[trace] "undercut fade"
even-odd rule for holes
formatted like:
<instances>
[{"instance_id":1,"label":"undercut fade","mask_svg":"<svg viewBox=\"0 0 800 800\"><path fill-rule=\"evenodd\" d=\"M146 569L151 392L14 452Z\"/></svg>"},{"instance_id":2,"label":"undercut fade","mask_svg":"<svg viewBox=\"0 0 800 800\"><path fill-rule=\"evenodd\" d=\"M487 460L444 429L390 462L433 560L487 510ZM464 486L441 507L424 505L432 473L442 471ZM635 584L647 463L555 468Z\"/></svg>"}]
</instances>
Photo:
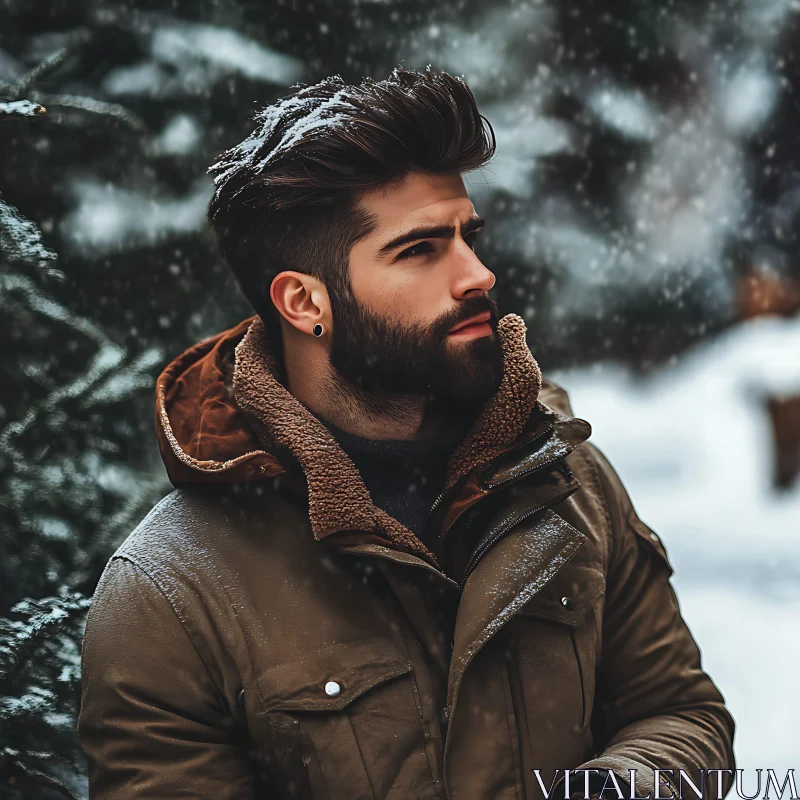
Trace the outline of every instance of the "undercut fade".
<instances>
[{"instance_id":1,"label":"undercut fade","mask_svg":"<svg viewBox=\"0 0 800 800\"><path fill-rule=\"evenodd\" d=\"M374 228L375 222L358 203L362 193L402 181L409 173L462 174L484 166L494 155L496 143L490 123L479 113L473 94L463 79L428 67L422 71L395 69L387 80L364 79L359 85L348 85L337 75L301 89L256 114L256 128L246 139L221 155L208 171L214 173L215 190L207 211L222 257L274 341L280 341L280 317L269 296L270 283L280 271L293 270L312 275L325 283L332 301L349 287L348 264L351 247Z\"/></svg>"}]
</instances>

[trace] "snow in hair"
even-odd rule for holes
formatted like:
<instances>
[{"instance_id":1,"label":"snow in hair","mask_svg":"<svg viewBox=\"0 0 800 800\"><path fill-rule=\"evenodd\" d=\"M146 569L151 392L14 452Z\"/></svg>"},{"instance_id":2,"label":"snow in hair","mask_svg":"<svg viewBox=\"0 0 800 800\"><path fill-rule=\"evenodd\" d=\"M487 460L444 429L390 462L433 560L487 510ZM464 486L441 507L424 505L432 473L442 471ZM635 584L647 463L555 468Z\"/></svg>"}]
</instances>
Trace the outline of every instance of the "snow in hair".
<instances>
[{"instance_id":1,"label":"snow in hair","mask_svg":"<svg viewBox=\"0 0 800 800\"><path fill-rule=\"evenodd\" d=\"M352 118L358 108L347 96L345 89L339 89L331 97L323 99L314 95L314 90L333 85L343 86L343 80L338 76L307 88L296 95L288 97L260 111L254 118L258 124L255 130L242 142L225 152L207 171L216 173L214 183L218 191L231 175L244 168L259 173L294 146L300 139L314 136L341 125ZM268 150L267 143L274 138L279 123L291 117L295 118L283 131L278 141Z\"/></svg>"}]
</instances>

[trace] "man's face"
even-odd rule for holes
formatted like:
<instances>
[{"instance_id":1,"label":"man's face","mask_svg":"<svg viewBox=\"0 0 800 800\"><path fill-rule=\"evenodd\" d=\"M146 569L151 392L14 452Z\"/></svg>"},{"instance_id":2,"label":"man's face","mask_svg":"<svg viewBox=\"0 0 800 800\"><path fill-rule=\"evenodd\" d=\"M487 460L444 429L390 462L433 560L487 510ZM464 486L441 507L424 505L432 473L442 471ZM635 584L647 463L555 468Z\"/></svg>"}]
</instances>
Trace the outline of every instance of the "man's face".
<instances>
[{"instance_id":1,"label":"man's face","mask_svg":"<svg viewBox=\"0 0 800 800\"><path fill-rule=\"evenodd\" d=\"M332 365L347 382L366 391L421 394L444 400L480 401L489 397L499 385L503 371L502 352L496 330L499 317L495 302L487 295L496 280L471 249L481 225L459 174L443 176L412 173L401 183L365 194L360 205L377 219L376 228L352 247L349 264L350 291L331 291L333 326L330 357ZM477 324L451 330L478 316Z\"/></svg>"}]
</instances>

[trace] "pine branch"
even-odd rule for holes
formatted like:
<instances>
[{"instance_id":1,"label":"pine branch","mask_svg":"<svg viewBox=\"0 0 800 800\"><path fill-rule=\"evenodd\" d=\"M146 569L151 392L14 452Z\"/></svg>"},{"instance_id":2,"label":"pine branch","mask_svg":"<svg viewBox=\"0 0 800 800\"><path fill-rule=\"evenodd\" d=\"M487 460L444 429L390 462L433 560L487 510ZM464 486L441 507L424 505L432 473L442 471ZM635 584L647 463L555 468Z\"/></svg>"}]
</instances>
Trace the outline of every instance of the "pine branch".
<instances>
[{"instance_id":1,"label":"pine branch","mask_svg":"<svg viewBox=\"0 0 800 800\"><path fill-rule=\"evenodd\" d=\"M55 253L44 246L39 228L31 221L22 216L16 208L5 202L0 197L0 256L10 262L35 263L40 267L57 259Z\"/></svg>"},{"instance_id":2,"label":"pine branch","mask_svg":"<svg viewBox=\"0 0 800 800\"><path fill-rule=\"evenodd\" d=\"M29 94L38 102L51 108L61 108L81 111L118 120L137 132L146 132L146 125L141 118L120 104L108 102L82 96L63 94L50 94L34 91Z\"/></svg>"},{"instance_id":3,"label":"pine branch","mask_svg":"<svg viewBox=\"0 0 800 800\"><path fill-rule=\"evenodd\" d=\"M8 99L0 104L0 119L8 119L21 116L30 117L46 113L46 106L83 111L87 113L118 120L137 132L146 132L146 125L141 118L122 105L83 96L67 94L53 94L34 91L33 88L40 80L56 70L66 59L89 41L93 34L87 29L80 29L73 34L69 44L51 56L45 59L15 83L10 85L0 84L0 97ZM29 94L33 101L21 99L24 94Z\"/></svg>"},{"instance_id":4,"label":"pine branch","mask_svg":"<svg viewBox=\"0 0 800 800\"><path fill-rule=\"evenodd\" d=\"M15 83L0 90L5 95L11 100L19 100L39 81L44 77L54 71L71 55L90 40L91 34L88 29L80 29L73 34L72 39L66 46L54 54L43 60Z\"/></svg>"},{"instance_id":5,"label":"pine branch","mask_svg":"<svg viewBox=\"0 0 800 800\"><path fill-rule=\"evenodd\" d=\"M42 105L26 100L12 100L14 101L0 102L0 120L6 120L15 117L33 117L46 113L46 109Z\"/></svg>"},{"instance_id":6,"label":"pine branch","mask_svg":"<svg viewBox=\"0 0 800 800\"><path fill-rule=\"evenodd\" d=\"M12 613L28 615L28 619L22 621L0 618L0 683L10 684L19 674L24 667L30 654L49 636L54 628L62 627L77 614L87 609L92 601L77 592L54 597L48 597L37 600L27 598L19 602L11 609Z\"/></svg>"},{"instance_id":7,"label":"pine branch","mask_svg":"<svg viewBox=\"0 0 800 800\"><path fill-rule=\"evenodd\" d=\"M34 600L27 598L14 606L10 612L26 616L21 620L0 619L0 716L5 742L0 741L0 797L4 786L12 786L26 797L28 788L39 787L53 789L68 798L75 798L71 790L59 779L36 768L34 764L48 767L57 761L76 769L74 734L74 689L79 679L77 664L64 663L67 643L77 649L80 636L79 616L90 606L91 600L78 593L68 593L63 588L58 596ZM26 746L27 742L47 742L46 748Z\"/></svg>"},{"instance_id":8,"label":"pine branch","mask_svg":"<svg viewBox=\"0 0 800 800\"><path fill-rule=\"evenodd\" d=\"M0 719L4 724L26 722L30 722L42 718L45 714L54 712L56 698L53 693L34 686L32 690L20 696L6 696L0 697ZM0 649L0 657L5 655Z\"/></svg>"},{"instance_id":9,"label":"pine branch","mask_svg":"<svg viewBox=\"0 0 800 800\"><path fill-rule=\"evenodd\" d=\"M0 750L0 784L14 787L29 786L36 786L56 791L68 800L81 800L78 796L74 793L62 782L53 777L26 765L18 750L6 747Z\"/></svg>"},{"instance_id":10,"label":"pine branch","mask_svg":"<svg viewBox=\"0 0 800 800\"><path fill-rule=\"evenodd\" d=\"M99 328L87 320L75 314L64 306L41 293L38 286L28 276L17 274L0 274L0 300L3 304L8 303L8 298L2 295L18 294L23 296L29 308L51 319L64 323L78 333L94 342L98 348L108 348L119 349Z\"/></svg>"}]
</instances>

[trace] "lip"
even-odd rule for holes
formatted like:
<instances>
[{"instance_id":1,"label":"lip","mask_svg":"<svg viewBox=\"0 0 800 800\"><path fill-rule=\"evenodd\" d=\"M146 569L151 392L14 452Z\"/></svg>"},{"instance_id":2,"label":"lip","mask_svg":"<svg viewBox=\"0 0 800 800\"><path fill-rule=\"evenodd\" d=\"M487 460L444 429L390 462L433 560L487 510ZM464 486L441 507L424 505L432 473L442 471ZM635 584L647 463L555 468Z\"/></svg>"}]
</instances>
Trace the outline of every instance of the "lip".
<instances>
[{"instance_id":1,"label":"lip","mask_svg":"<svg viewBox=\"0 0 800 800\"><path fill-rule=\"evenodd\" d=\"M453 333L470 326L486 323L491 319L491 311L487 311L467 320L450 329L449 333Z\"/></svg>"}]
</instances>

